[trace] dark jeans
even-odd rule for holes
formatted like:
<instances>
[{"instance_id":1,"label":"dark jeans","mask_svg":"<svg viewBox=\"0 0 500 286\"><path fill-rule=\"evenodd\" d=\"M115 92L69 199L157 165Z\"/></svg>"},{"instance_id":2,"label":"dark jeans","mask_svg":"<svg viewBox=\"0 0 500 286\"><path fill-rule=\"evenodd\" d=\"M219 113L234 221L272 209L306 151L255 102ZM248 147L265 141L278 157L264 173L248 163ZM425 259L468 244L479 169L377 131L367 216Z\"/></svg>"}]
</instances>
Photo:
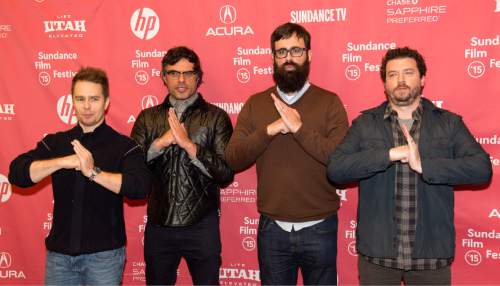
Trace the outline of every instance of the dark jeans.
<instances>
[{"instance_id":1,"label":"dark jeans","mask_svg":"<svg viewBox=\"0 0 500 286\"><path fill-rule=\"evenodd\" d=\"M281 228L271 219L261 214L259 223L258 238L258 257L260 269L260 274L262 285L297 285L297 280L298 270L301 270L304 285L337 285L337 280L336 260L337 252L337 239L338 219L336 215L327 218L321 223L296 231L287 232Z\"/></svg>"},{"instance_id":2,"label":"dark jeans","mask_svg":"<svg viewBox=\"0 0 500 286\"><path fill-rule=\"evenodd\" d=\"M359 255L358 258L358 265L360 285L401 285L401 281L403 281L405 285L451 285L451 274L450 265L436 270L420 270L408 271L390 268L371 263Z\"/></svg>"},{"instance_id":3,"label":"dark jeans","mask_svg":"<svg viewBox=\"0 0 500 286\"><path fill-rule=\"evenodd\" d=\"M219 227L219 219L217 211L212 211L195 224L190 226L180 227L166 227L155 225L148 223L146 227L145 234L144 254L146 265L146 283L149 285L171 285L175 284L177 277L177 269L180 263L182 257L186 260L192 279L194 285L219 285L219 269L221 265L221 245Z\"/></svg>"}]
</instances>

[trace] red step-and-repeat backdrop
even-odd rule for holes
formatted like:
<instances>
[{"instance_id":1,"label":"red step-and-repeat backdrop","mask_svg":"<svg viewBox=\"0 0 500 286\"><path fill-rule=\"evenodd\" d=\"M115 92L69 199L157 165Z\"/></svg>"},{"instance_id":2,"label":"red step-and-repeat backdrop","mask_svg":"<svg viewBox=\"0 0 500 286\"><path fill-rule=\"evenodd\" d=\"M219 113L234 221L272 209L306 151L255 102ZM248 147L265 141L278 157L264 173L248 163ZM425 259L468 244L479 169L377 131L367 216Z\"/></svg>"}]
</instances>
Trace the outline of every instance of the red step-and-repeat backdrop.
<instances>
[{"instance_id":1,"label":"red step-and-repeat backdrop","mask_svg":"<svg viewBox=\"0 0 500 286\"><path fill-rule=\"evenodd\" d=\"M143 109L161 102L167 92L160 79L161 59L168 49L177 45L188 45L199 54L206 77L200 91L208 100L227 111L234 123L243 104L250 95L272 85L272 61L269 38L275 26L289 21L302 24L311 32L313 57L310 78L313 83L338 93L345 105L351 121L362 110L378 104L385 99L379 73L381 58L387 49L407 45L417 49L427 58L428 71L424 96L434 101L436 105L460 113L477 139L490 154L494 170L493 182L484 190L456 190L455 220L457 249L453 270L453 284L500 284L500 197L498 193L500 156L500 34L500 0L401 0L221 1L133 1L3 0L0 6L0 284L43 284L45 250L43 241L52 226L52 203L50 179L30 189L20 189L10 185L7 179L9 162L18 154L32 148L45 134L71 128L76 122L70 94L70 80L82 64L106 69L110 78L111 104L106 121L122 133L129 134L137 114ZM232 185L221 191L222 208L221 229L223 244L223 262L219 281L224 285L260 285L256 246L258 215L256 208L256 176L253 168L238 175ZM339 284L357 284L355 240L357 189L337 190L341 200L338 251ZM144 284L143 236L146 222L145 202L126 202L126 222L128 238L124 284ZM184 262L178 270L180 284L192 283Z\"/></svg>"}]
</instances>

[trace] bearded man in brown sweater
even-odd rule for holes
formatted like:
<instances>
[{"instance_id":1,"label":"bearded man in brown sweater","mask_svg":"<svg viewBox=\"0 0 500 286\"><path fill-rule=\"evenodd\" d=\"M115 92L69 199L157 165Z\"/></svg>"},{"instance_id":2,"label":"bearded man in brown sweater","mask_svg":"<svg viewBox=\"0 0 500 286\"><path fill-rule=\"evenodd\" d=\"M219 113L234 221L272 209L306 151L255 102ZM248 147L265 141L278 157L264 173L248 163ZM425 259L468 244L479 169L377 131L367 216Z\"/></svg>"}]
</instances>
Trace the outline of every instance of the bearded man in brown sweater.
<instances>
[{"instance_id":1,"label":"bearded man in brown sweater","mask_svg":"<svg viewBox=\"0 0 500 286\"><path fill-rule=\"evenodd\" d=\"M277 85L251 96L240 112L234 132L225 152L227 162L234 171L241 171L256 163L258 186L258 210L261 215L258 230L258 252L261 280L263 285L289 285L297 283L298 270L301 270L304 284L324 284L335 285L337 281L336 261L337 247L337 235L339 199L335 187L330 184L325 174L328 157L343 138L348 128L347 115L342 103L337 95L314 85L308 82L309 68L312 54L310 35L301 25L287 23L278 27L271 36L271 44L274 62L274 70L273 79Z\"/></svg>"}]
</instances>

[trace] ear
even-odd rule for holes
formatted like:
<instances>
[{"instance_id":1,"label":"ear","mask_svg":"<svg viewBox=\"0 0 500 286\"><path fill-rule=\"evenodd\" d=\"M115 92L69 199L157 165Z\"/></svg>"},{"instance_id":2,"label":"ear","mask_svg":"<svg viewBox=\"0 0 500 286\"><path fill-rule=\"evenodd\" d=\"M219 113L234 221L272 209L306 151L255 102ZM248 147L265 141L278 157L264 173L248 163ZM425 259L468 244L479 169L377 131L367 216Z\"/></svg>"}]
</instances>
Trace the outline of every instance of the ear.
<instances>
[{"instance_id":1,"label":"ear","mask_svg":"<svg viewBox=\"0 0 500 286\"><path fill-rule=\"evenodd\" d=\"M312 50L308 49L310 50L307 50L308 56L308 61L311 62L312 56Z\"/></svg>"},{"instance_id":2,"label":"ear","mask_svg":"<svg viewBox=\"0 0 500 286\"><path fill-rule=\"evenodd\" d=\"M421 84L420 82L421 87L424 87L425 85L425 76L422 76L421 79Z\"/></svg>"},{"instance_id":3,"label":"ear","mask_svg":"<svg viewBox=\"0 0 500 286\"><path fill-rule=\"evenodd\" d=\"M110 102L109 97L105 99L105 110L107 110L109 106Z\"/></svg>"}]
</instances>

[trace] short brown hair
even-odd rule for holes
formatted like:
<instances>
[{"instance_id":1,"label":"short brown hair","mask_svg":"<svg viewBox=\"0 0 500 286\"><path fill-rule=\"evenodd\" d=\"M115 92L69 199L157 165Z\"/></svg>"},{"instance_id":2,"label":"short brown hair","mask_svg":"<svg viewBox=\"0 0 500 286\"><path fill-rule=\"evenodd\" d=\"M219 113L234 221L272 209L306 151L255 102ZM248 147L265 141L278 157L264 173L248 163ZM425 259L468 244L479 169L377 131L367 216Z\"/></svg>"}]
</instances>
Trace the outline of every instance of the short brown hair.
<instances>
[{"instance_id":1,"label":"short brown hair","mask_svg":"<svg viewBox=\"0 0 500 286\"><path fill-rule=\"evenodd\" d=\"M92 67L81 67L77 74L72 78L71 94L73 94L76 82L81 81L87 81L95 83L101 85L104 97L106 100L109 96L109 85L108 78L105 71L101 69Z\"/></svg>"}]
</instances>

